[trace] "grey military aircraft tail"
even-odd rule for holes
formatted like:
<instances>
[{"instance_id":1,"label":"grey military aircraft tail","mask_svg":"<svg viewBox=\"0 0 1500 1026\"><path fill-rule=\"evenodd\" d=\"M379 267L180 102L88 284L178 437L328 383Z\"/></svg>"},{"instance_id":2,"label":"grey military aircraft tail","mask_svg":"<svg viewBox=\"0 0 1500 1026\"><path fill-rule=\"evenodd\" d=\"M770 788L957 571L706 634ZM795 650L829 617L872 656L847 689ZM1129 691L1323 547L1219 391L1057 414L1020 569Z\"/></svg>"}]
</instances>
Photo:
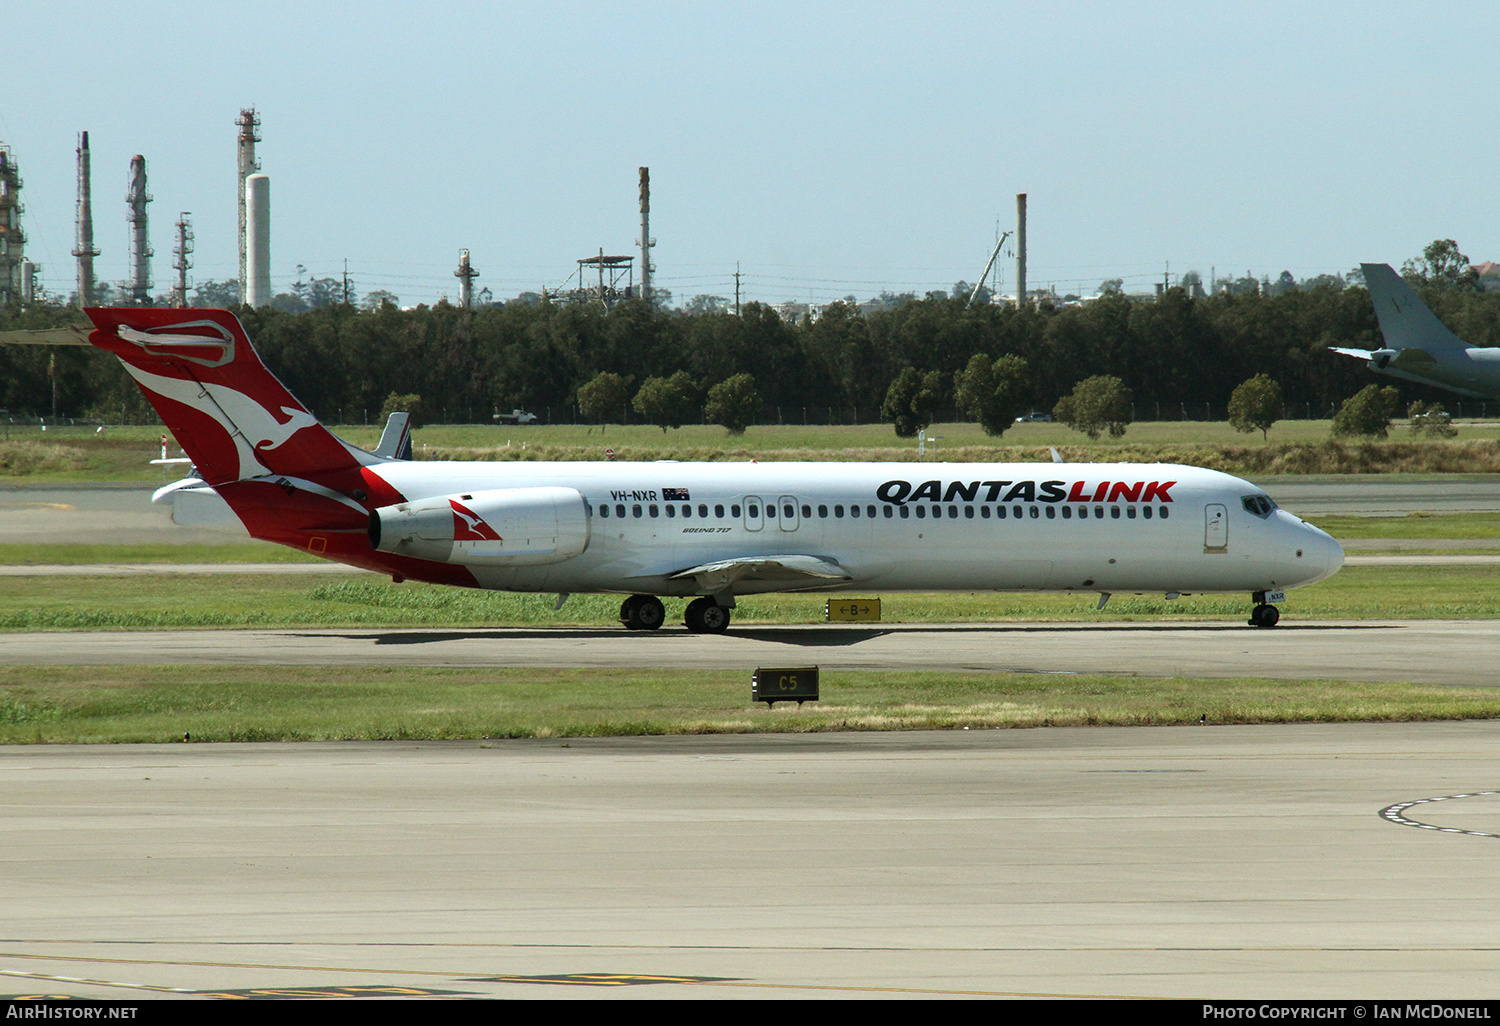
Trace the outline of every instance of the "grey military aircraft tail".
<instances>
[{"instance_id":1,"label":"grey military aircraft tail","mask_svg":"<svg viewBox=\"0 0 1500 1026\"><path fill-rule=\"evenodd\" d=\"M1465 396L1488 399L1500 396L1500 348L1470 346L1447 328L1388 264L1361 264L1386 347L1374 350L1329 347L1335 352L1365 360L1373 372L1438 387Z\"/></svg>"}]
</instances>

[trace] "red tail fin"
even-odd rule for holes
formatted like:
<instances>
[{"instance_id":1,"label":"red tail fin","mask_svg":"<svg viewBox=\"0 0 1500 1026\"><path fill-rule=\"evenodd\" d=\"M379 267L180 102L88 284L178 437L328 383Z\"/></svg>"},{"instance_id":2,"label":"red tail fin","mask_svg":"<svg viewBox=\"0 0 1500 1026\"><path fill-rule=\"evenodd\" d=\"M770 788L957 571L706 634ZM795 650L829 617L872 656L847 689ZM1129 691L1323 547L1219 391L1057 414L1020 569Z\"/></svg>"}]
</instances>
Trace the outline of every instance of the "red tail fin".
<instances>
[{"instance_id":1,"label":"red tail fin","mask_svg":"<svg viewBox=\"0 0 1500 1026\"><path fill-rule=\"evenodd\" d=\"M86 310L97 328L90 336L91 343L118 356L209 485L272 475L308 476L357 468L376 459L336 438L263 366L237 317L227 311L199 309L97 308Z\"/></svg>"}]
</instances>

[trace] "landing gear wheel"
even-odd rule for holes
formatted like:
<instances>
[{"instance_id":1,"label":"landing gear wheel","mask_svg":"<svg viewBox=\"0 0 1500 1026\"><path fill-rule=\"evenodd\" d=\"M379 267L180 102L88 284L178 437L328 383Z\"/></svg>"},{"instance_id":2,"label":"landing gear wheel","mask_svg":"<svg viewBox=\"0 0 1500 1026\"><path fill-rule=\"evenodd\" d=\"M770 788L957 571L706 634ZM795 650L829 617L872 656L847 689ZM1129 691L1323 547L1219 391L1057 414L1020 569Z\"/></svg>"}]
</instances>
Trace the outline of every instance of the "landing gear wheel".
<instances>
[{"instance_id":1,"label":"landing gear wheel","mask_svg":"<svg viewBox=\"0 0 1500 1026\"><path fill-rule=\"evenodd\" d=\"M1279 622L1279 612L1276 606L1264 603L1255 606L1248 621L1249 625L1260 628L1272 628Z\"/></svg>"},{"instance_id":2,"label":"landing gear wheel","mask_svg":"<svg viewBox=\"0 0 1500 1026\"><path fill-rule=\"evenodd\" d=\"M647 595L634 595L623 601L620 612L620 620L628 630L654 630L660 627L665 619L665 609L659 598Z\"/></svg>"},{"instance_id":3,"label":"landing gear wheel","mask_svg":"<svg viewBox=\"0 0 1500 1026\"><path fill-rule=\"evenodd\" d=\"M696 599L687 606L684 615L684 622L690 632L713 634L723 633L728 627L731 616L729 609L720 605L711 597L704 596Z\"/></svg>"}]
</instances>

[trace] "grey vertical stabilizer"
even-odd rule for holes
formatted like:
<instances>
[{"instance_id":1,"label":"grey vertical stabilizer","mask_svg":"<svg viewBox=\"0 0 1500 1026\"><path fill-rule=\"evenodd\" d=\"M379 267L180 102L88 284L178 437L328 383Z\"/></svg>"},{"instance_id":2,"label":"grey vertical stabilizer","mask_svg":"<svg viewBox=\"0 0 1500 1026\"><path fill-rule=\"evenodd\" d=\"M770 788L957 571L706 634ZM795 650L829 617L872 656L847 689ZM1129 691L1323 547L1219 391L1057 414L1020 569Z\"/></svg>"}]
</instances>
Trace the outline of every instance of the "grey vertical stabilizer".
<instances>
[{"instance_id":1,"label":"grey vertical stabilizer","mask_svg":"<svg viewBox=\"0 0 1500 1026\"><path fill-rule=\"evenodd\" d=\"M374 451L375 455L398 460L412 460L412 448L409 423L410 412L394 412L389 415L379 443Z\"/></svg>"},{"instance_id":2,"label":"grey vertical stabilizer","mask_svg":"<svg viewBox=\"0 0 1500 1026\"><path fill-rule=\"evenodd\" d=\"M1398 274L1387 264L1360 264L1386 345L1391 349L1415 348L1434 353L1453 350L1462 351L1469 347L1442 323Z\"/></svg>"}]
</instances>

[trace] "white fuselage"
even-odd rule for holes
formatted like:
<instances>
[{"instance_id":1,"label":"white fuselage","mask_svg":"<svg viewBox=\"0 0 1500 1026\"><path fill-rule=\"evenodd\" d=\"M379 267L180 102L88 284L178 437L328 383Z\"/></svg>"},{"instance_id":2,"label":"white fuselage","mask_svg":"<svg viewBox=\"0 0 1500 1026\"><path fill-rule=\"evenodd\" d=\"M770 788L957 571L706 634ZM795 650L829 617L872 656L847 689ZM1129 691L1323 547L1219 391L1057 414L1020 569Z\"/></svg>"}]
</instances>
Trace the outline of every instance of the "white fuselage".
<instances>
[{"instance_id":1,"label":"white fuselage","mask_svg":"<svg viewBox=\"0 0 1500 1026\"><path fill-rule=\"evenodd\" d=\"M611 592L686 595L706 593L700 579L680 576L685 569L716 561L782 556L814 557L847 571L847 579L771 583L743 580L732 589L739 594L780 590L1078 590L1100 592L1252 592L1290 588L1324 579L1342 566L1342 549L1328 534L1269 504L1260 488L1227 474L1192 467L1160 464L766 463L423 462L385 462L369 468L410 500L507 488L569 488L582 494L587 510L587 545L579 555L543 565L469 567L481 587L528 592Z\"/></svg>"}]
</instances>

